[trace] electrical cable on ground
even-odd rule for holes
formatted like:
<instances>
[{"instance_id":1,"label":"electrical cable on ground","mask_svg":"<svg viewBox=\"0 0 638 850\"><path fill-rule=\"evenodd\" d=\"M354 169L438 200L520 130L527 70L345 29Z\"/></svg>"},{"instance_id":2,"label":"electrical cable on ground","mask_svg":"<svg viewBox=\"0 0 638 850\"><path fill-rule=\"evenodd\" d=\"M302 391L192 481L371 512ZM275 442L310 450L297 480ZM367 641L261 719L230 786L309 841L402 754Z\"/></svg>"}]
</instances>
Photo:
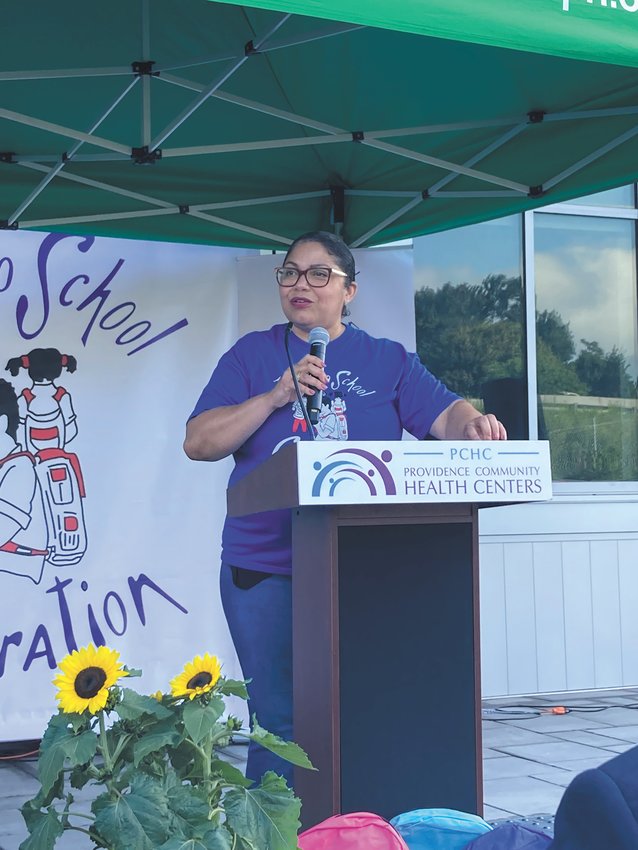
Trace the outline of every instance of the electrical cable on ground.
<instances>
[{"instance_id":1,"label":"electrical cable on ground","mask_svg":"<svg viewBox=\"0 0 638 850\"><path fill-rule=\"evenodd\" d=\"M611 708L622 708L638 710L638 703L625 704L609 703L604 705L560 705L550 706L535 704L517 704L508 706L482 707L482 719L497 721L512 719L522 719L544 715L565 715L573 711L585 713L598 713ZM502 717L489 716L491 715L507 715Z\"/></svg>"},{"instance_id":2,"label":"electrical cable on ground","mask_svg":"<svg viewBox=\"0 0 638 850\"><path fill-rule=\"evenodd\" d=\"M39 751L38 749L9 755L0 755L0 761L11 761L24 759L38 755Z\"/></svg>"}]
</instances>

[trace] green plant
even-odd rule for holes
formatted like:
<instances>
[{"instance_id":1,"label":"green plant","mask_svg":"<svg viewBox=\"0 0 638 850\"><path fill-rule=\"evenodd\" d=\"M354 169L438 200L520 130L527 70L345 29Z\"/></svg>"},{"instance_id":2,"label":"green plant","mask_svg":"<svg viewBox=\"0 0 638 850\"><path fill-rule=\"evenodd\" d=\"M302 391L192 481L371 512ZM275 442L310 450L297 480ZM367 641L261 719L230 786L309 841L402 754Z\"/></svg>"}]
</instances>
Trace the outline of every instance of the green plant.
<instances>
[{"instance_id":1,"label":"green plant","mask_svg":"<svg viewBox=\"0 0 638 850\"><path fill-rule=\"evenodd\" d=\"M247 700L246 682L223 678L217 658L208 654L194 658L171 683L171 693L146 696L119 684L121 679L142 675L119 664L119 653L107 648L90 646L70 653L60 664L61 673L53 682L58 685L59 712L51 718L42 740L38 764L41 787L36 797L23 805L22 812L30 834L19 850L50 850L65 830L80 830L96 847L111 850L292 850L296 848L301 804L283 778L269 771L256 786L218 753L235 735L252 740L298 766L313 768L302 749L269 733L253 718L252 731L243 731L241 722L230 714L225 717L224 697L236 696ZM72 791L89 783L102 787L87 811L81 811Z\"/></svg>"}]
</instances>

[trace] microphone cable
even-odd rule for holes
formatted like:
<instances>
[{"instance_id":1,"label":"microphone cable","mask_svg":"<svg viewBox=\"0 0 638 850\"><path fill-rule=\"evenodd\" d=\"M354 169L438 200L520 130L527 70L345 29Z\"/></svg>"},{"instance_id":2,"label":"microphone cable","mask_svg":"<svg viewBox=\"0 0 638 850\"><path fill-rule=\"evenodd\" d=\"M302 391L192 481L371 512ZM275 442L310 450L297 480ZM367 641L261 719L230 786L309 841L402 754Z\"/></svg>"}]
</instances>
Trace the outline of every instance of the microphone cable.
<instances>
[{"instance_id":1,"label":"microphone cable","mask_svg":"<svg viewBox=\"0 0 638 850\"><path fill-rule=\"evenodd\" d=\"M293 382L298 401L301 408L310 438L315 441L316 437L314 427L310 421L304 401L299 386L291 356L289 346L289 338L293 323L288 321L285 333L284 341L286 353Z\"/></svg>"}]
</instances>

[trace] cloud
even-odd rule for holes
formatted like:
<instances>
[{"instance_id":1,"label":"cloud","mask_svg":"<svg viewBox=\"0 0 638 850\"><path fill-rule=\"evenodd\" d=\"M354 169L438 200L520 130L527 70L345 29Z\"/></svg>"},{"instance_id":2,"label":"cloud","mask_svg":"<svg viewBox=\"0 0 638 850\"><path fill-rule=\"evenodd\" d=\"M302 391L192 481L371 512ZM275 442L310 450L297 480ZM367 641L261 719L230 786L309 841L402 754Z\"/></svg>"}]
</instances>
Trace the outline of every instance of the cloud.
<instances>
[{"instance_id":1,"label":"cloud","mask_svg":"<svg viewBox=\"0 0 638 850\"><path fill-rule=\"evenodd\" d=\"M551 252L537 252L535 262L537 310L555 310L569 324L578 349L582 348L580 340L596 341L606 352L615 346L623 352L629 361L634 378L638 372L638 351L636 345L636 289L633 248L604 247L573 243Z\"/></svg>"}]
</instances>

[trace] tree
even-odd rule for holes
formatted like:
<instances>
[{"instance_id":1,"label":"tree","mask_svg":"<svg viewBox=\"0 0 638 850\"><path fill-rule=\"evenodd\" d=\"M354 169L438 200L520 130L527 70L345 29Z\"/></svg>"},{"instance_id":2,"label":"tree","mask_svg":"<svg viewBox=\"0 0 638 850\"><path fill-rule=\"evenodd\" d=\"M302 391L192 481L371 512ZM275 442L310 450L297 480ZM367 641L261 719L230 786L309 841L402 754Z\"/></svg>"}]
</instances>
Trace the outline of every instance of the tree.
<instances>
[{"instance_id":1,"label":"tree","mask_svg":"<svg viewBox=\"0 0 638 850\"><path fill-rule=\"evenodd\" d=\"M437 289L419 289L415 295L416 326L419 356L429 369L454 390L465 396L480 398L486 381L498 378L523 375L522 290L520 277L509 277L501 275L488 275L479 285L447 283Z\"/></svg>"},{"instance_id":2,"label":"tree","mask_svg":"<svg viewBox=\"0 0 638 850\"><path fill-rule=\"evenodd\" d=\"M572 332L569 327L569 323L564 322L559 314L554 310L537 313L536 322L537 339L543 342L559 361L566 364L570 362L575 356L575 345Z\"/></svg>"},{"instance_id":3,"label":"tree","mask_svg":"<svg viewBox=\"0 0 638 850\"><path fill-rule=\"evenodd\" d=\"M545 340L538 338L536 354L537 370L537 385L539 394L550 395L576 394L580 395L587 394L587 386L579 378L575 371L573 363L568 363L559 358Z\"/></svg>"},{"instance_id":4,"label":"tree","mask_svg":"<svg viewBox=\"0 0 638 850\"><path fill-rule=\"evenodd\" d=\"M590 395L612 398L636 398L636 386L629 373L629 365L624 355L615 345L611 351L606 353L597 342L580 339L584 347L575 360L575 372L586 386Z\"/></svg>"}]
</instances>

